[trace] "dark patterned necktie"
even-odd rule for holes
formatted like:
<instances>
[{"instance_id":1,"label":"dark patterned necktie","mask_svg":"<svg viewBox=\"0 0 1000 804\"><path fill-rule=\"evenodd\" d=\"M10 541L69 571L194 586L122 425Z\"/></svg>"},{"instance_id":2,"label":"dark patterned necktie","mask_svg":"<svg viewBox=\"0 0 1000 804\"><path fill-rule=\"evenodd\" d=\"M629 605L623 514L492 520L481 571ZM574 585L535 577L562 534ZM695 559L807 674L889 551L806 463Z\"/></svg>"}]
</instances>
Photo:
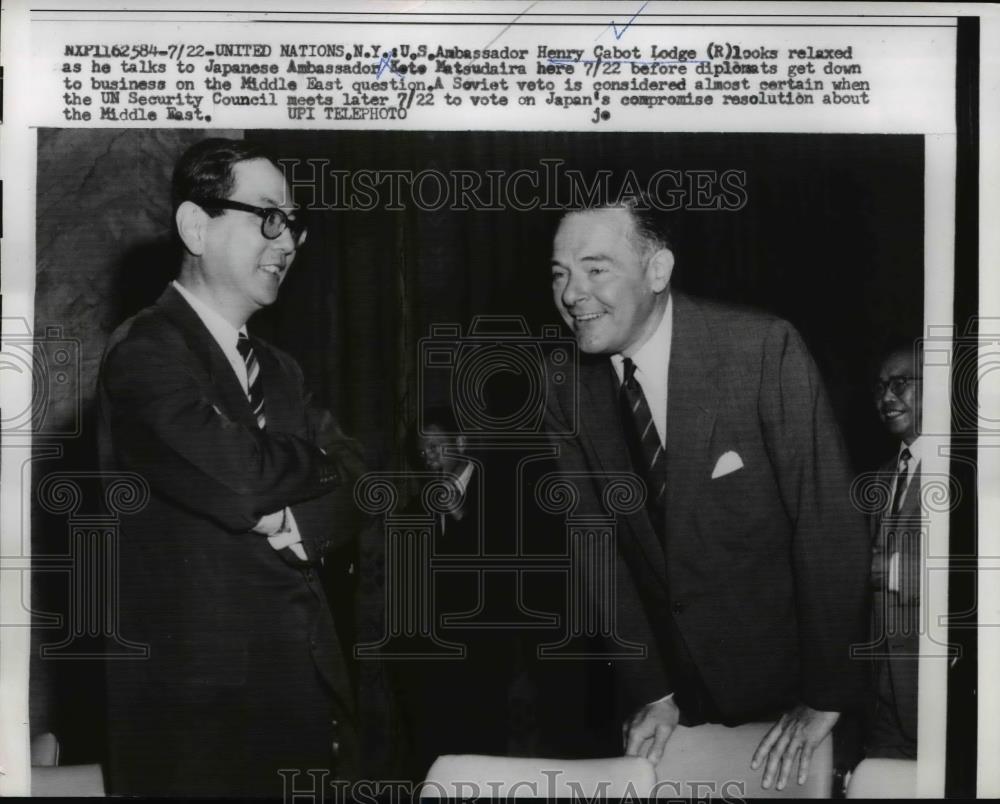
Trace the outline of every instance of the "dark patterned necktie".
<instances>
[{"instance_id":1,"label":"dark patterned necktie","mask_svg":"<svg viewBox=\"0 0 1000 804\"><path fill-rule=\"evenodd\" d=\"M256 419L259 428L264 430L266 423L264 408L264 398L263 383L260 373L260 367L248 336L242 332L238 334L237 348L243 359L247 370L248 390L248 396L251 409Z\"/></svg>"},{"instance_id":2,"label":"dark patterned necktie","mask_svg":"<svg viewBox=\"0 0 1000 804\"><path fill-rule=\"evenodd\" d=\"M655 426L650 409L641 386L635 378L636 366L630 358L624 358L624 375L619 394L622 422L635 471L645 480L647 491L647 506L652 517L654 526L662 534L666 480L665 475L665 453Z\"/></svg>"},{"instance_id":3,"label":"dark patterned necktie","mask_svg":"<svg viewBox=\"0 0 1000 804\"><path fill-rule=\"evenodd\" d=\"M263 383L257 358L247 335L241 332L238 336L237 348L244 361L247 372L249 402L258 426L262 431L267 426L264 408L264 394ZM286 528L283 523L282 529L268 537L268 541L273 548L299 561L307 561L308 557L302 544L301 536Z\"/></svg>"},{"instance_id":4,"label":"dark patterned necktie","mask_svg":"<svg viewBox=\"0 0 1000 804\"><path fill-rule=\"evenodd\" d=\"M889 510L890 515L898 514L905 494L907 484L909 463L911 456L910 452L906 447L900 453L896 477L895 489L891 506Z\"/></svg>"}]
</instances>

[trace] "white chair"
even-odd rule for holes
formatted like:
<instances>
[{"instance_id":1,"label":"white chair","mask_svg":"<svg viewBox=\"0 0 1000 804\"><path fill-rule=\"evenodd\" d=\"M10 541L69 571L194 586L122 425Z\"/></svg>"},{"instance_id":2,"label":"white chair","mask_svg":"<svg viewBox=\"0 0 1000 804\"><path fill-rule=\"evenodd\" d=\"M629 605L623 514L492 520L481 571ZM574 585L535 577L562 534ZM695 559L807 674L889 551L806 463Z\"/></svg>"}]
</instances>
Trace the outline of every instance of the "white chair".
<instances>
[{"instance_id":1,"label":"white chair","mask_svg":"<svg viewBox=\"0 0 1000 804\"><path fill-rule=\"evenodd\" d=\"M761 722L732 727L710 724L693 727L677 727L667 743L663 758L656 768L657 782L654 794L658 797L695 798L719 797L730 800L761 797L774 798L830 798L833 779L833 758L832 739L829 735L816 749L812 758L806 783L800 786L794 775L780 792L773 785L767 790L761 786L764 767L751 771L750 762L755 750L773 723Z\"/></svg>"},{"instance_id":2,"label":"white chair","mask_svg":"<svg viewBox=\"0 0 1000 804\"><path fill-rule=\"evenodd\" d=\"M59 766L59 742L53 734L47 732L34 737L31 742L31 796L36 797L101 797L105 795L105 790L101 766L96 764L86 765Z\"/></svg>"},{"instance_id":3,"label":"white chair","mask_svg":"<svg viewBox=\"0 0 1000 804\"><path fill-rule=\"evenodd\" d=\"M622 757L604 759L568 760L471 755L447 755L437 758L419 792L420 798L466 798L475 797L498 798L518 797L601 798L645 798L651 795L656 780L652 764L644 758Z\"/></svg>"},{"instance_id":4,"label":"white chair","mask_svg":"<svg viewBox=\"0 0 1000 804\"><path fill-rule=\"evenodd\" d=\"M869 758L864 760L855 768L848 781L846 794L846 798L913 798L916 794L917 760Z\"/></svg>"},{"instance_id":5,"label":"white chair","mask_svg":"<svg viewBox=\"0 0 1000 804\"><path fill-rule=\"evenodd\" d=\"M31 741L30 751L32 767L53 767L58 765L60 747L57 738L50 731L36 735Z\"/></svg>"}]
</instances>

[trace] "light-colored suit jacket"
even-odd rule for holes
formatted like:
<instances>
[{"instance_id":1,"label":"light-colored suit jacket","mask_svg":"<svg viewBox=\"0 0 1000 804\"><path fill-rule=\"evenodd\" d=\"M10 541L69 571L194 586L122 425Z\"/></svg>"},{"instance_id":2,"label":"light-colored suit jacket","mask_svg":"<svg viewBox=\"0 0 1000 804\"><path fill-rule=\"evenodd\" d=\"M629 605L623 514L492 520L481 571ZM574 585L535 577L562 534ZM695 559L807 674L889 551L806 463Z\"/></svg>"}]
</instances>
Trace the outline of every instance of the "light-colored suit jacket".
<instances>
[{"instance_id":1,"label":"light-colored suit jacket","mask_svg":"<svg viewBox=\"0 0 1000 804\"><path fill-rule=\"evenodd\" d=\"M899 743L909 743L916 749L920 601L923 541L927 523L921 504L921 467L917 467L910 481L898 513L883 512L870 518L872 542L872 650L876 656L873 671L874 695L869 716L874 719L885 718L898 730ZM888 488L896 471L896 464L894 459L879 469ZM890 589L890 569L893 554L899 554L894 588ZM869 752L877 755L878 747L869 745Z\"/></svg>"}]
</instances>

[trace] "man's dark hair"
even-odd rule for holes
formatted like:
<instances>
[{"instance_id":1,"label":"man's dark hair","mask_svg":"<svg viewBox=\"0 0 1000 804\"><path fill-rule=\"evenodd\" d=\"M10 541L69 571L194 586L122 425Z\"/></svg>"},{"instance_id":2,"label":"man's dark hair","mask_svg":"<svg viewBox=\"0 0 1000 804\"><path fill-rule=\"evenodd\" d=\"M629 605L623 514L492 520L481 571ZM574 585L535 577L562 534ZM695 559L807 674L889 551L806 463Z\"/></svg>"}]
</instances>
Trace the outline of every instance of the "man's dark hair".
<instances>
[{"instance_id":1,"label":"man's dark hair","mask_svg":"<svg viewBox=\"0 0 1000 804\"><path fill-rule=\"evenodd\" d=\"M233 190L234 183L233 166L240 162L257 159L266 159L278 167L275 157L262 145L245 140L234 140L219 138L212 138L203 140L188 148L175 165L172 180L172 209L174 213L185 200L200 204L212 199L226 199ZM217 209L206 209L207 214L214 217L223 212Z\"/></svg>"},{"instance_id":2,"label":"man's dark hair","mask_svg":"<svg viewBox=\"0 0 1000 804\"><path fill-rule=\"evenodd\" d=\"M598 199L593 203L567 210L562 218L574 213L610 209L623 209L629 214L633 222L637 250L644 255L665 248L674 251L674 240L672 228L663 211L657 208L645 192L614 198Z\"/></svg>"},{"instance_id":3,"label":"man's dark hair","mask_svg":"<svg viewBox=\"0 0 1000 804\"><path fill-rule=\"evenodd\" d=\"M655 207L643 192L638 195L628 196L617 203L607 205L608 208L621 208L626 210L632 218L637 236L642 240L646 248L657 250L664 248L674 251L674 240L671 228L665 217L664 213Z\"/></svg>"},{"instance_id":4,"label":"man's dark hair","mask_svg":"<svg viewBox=\"0 0 1000 804\"><path fill-rule=\"evenodd\" d=\"M923 360L923 340L917 336L892 334L882 340L872 354L872 358L869 368L869 375L873 378L877 378L885 361L892 356L900 353L909 355L913 357L917 368L921 367Z\"/></svg>"},{"instance_id":5,"label":"man's dark hair","mask_svg":"<svg viewBox=\"0 0 1000 804\"><path fill-rule=\"evenodd\" d=\"M445 433L457 433L459 430L456 417L451 406L445 405L433 405L425 408L423 414L422 420L425 427L433 426Z\"/></svg>"},{"instance_id":6,"label":"man's dark hair","mask_svg":"<svg viewBox=\"0 0 1000 804\"><path fill-rule=\"evenodd\" d=\"M420 429L422 425L425 433L427 428L434 427L448 435L460 433L455 415L451 407L446 405L432 405L424 408L423 415L411 423L407 429L406 440L404 446L408 460L415 465L418 463L419 437L423 434Z\"/></svg>"}]
</instances>

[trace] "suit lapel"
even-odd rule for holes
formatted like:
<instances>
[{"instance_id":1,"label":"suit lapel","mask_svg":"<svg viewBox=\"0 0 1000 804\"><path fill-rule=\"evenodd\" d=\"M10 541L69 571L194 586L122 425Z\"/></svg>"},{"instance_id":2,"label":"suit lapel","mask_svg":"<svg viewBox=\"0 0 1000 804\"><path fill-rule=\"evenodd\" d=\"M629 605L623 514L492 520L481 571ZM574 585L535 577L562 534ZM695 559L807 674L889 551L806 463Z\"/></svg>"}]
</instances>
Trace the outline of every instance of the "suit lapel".
<instances>
[{"instance_id":1,"label":"suit lapel","mask_svg":"<svg viewBox=\"0 0 1000 804\"><path fill-rule=\"evenodd\" d=\"M302 421L295 418L295 412L285 392L289 379L271 348L254 336L249 337L260 368L260 374L264 389L264 409L267 431L274 433L289 433L306 438L306 433L302 431ZM314 531L299 524L299 533L310 561L323 554L314 537ZM292 555L290 550L284 549L278 552L285 561L297 567L301 566L300 560ZM255 419L251 426L256 426Z\"/></svg>"},{"instance_id":2,"label":"suit lapel","mask_svg":"<svg viewBox=\"0 0 1000 804\"><path fill-rule=\"evenodd\" d=\"M894 458L882 465L878 471L882 483L887 492L887 501L882 510L875 515L872 519L877 529L882 522L904 519L918 518L923 516L921 508L920 495L921 474L922 464L918 464L909 480L898 512L890 511L891 499L895 496L893 486L898 470L898 461Z\"/></svg>"},{"instance_id":3,"label":"suit lapel","mask_svg":"<svg viewBox=\"0 0 1000 804\"><path fill-rule=\"evenodd\" d=\"M581 364L581 402L580 407L581 431L596 459L597 469L605 473L633 472L633 468L621 427L614 371L607 357ZM652 568L660 581L666 584L666 569L662 547L644 508L634 513L620 516L619 521L624 522L627 532L619 531L621 536L631 537L634 544L641 549L647 565Z\"/></svg>"},{"instance_id":4,"label":"suit lapel","mask_svg":"<svg viewBox=\"0 0 1000 804\"><path fill-rule=\"evenodd\" d=\"M690 519L701 498L700 492L710 475L708 446L716 420L714 402L720 393L717 384L718 361L710 331L696 303L684 294L673 292L673 315L671 353L668 374L666 461L666 531L667 551L679 536L688 534L693 527ZM632 471L632 467L619 422L619 413L612 368L608 358L581 363L581 432L596 458L597 468L604 472ZM663 549L645 511L641 510L624 518L634 541L642 550L648 563L663 583L667 583L667 566Z\"/></svg>"},{"instance_id":5,"label":"suit lapel","mask_svg":"<svg viewBox=\"0 0 1000 804\"><path fill-rule=\"evenodd\" d=\"M921 465L918 464L909 480L909 484L906 489L898 516L912 518L921 516L920 488L921 480Z\"/></svg>"},{"instance_id":6,"label":"suit lapel","mask_svg":"<svg viewBox=\"0 0 1000 804\"><path fill-rule=\"evenodd\" d=\"M674 293L672 339L668 383L666 458L666 536L668 545L691 530L690 515L701 502L702 493L710 477L708 446L716 418L714 403L720 393L717 387L718 362L709 328L695 302L682 294Z\"/></svg>"},{"instance_id":7,"label":"suit lapel","mask_svg":"<svg viewBox=\"0 0 1000 804\"><path fill-rule=\"evenodd\" d=\"M580 366L582 400L580 406L581 432L595 455L600 469L606 472L631 471L630 459L617 422L619 416L617 400L615 396L613 372L609 359L602 357L598 359L589 359Z\"/></svg>"},{"instance_id":8,"label":"suit lapel","mask_svg":"<svg viewBox=\"0 0 1000 804\"><path fill-rule=\"evenodd\" d=\"M219 345L196 313L172 285L166 289L157 302L161 310L182 330L193 352L210 375L211 384L220 396L225 415L247 426L257 426L245 392L229 361Z\"/></svg>"},{"instance_id":9,"label":"suit lapel","mask_svg":"<svg viewBox=\"0 0 1000 804\"><path fill-rule=\"evenodd\" d=\"M290 414L282 390L285 384L285 380L280 364L269 348L253 335L249 337L260 368L260 374L264 392L264 412L268 430L287 432L295 432L296 428L292 426L288 419Z\"/></svg>"}]
</instances>

